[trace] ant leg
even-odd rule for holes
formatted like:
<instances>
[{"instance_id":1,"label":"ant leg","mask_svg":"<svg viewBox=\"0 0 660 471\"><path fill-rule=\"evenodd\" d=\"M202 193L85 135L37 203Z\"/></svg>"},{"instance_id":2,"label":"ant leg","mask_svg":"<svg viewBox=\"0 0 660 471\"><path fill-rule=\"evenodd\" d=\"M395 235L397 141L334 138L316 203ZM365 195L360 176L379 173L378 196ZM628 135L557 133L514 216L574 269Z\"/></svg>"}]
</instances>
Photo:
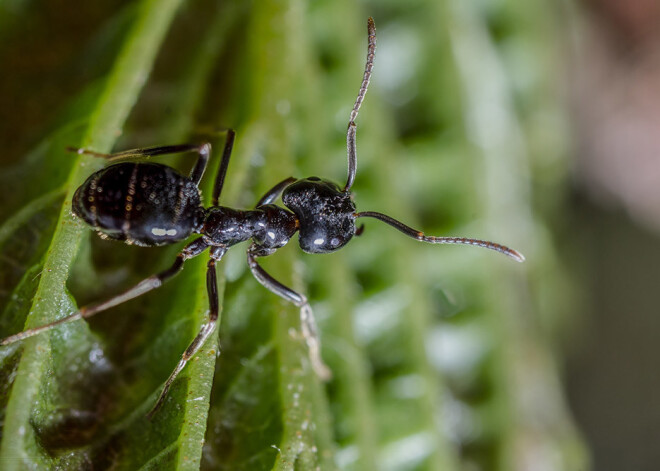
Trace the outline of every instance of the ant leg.
<instances>
[{"instance_id":1,"label":"ant leg","mask_svg":"<svg viewBox=\"0 0 660 471\"><path fill-rule=\"evenodd\" d=\"M300 314L302 333L308 347L310 360L313 368L317 375L324 381L329 380L332 375L331 371L323 361L320 354L320 340L317 327L312 310L305 296L292 290L276 280L261 267L255 258L269 255L273 253L276 249L267 249L261 248L253 244L248 250L247 256L248 264L253 275L263 286L275 294L292 303L300 308Z\"/></svg>"},{"instance_id":2,"label":"ant leg","mask_svg":"<svg viewBox=\"0 0 660 471\"><path fill-rule=\"evenodd\" d=\"M256 205L257 208L264 205L273 203L279 196L286 187L298 180L294 177L289 177L274 186L263 195Z\"/></svg>"},{"instance_id":3,"label":"ant leg","mask_svg":"<svg viewBox=\"0 0 660 471\"><path fill-rule=\"evenodd\" d=\"M217 285L216 262L220 260L227 250L227 247L213 247L211 250L211 258L207 265L207 291L209 302L209 321L202 326L198 334L184 352L181 359L167 380L156 402L153 407L147 415L150 420L157 411L158 411L164 402L170 388L178 375L183 369L188 361L193 358L215 329L216 323L219 313L219 301Z\"/></svg>"},{"instance_id":4,"label":"ant leg","mask_svg":"<svg viewBox=\"0 0 660 471\"><path fill-rule=\"evenodd\" d=\"M170 268L143 280L128 290L105 301L95 304L83 307L72 314L51 323L27 330L8 337L0 342L2 346L11 344L33 336L62 324L91 317L98 313L140 296L150 291L160 287L163 283L177 274L183 267L184 261L198 255L209 246L201 237L186 246L181 253L178 254L174 263Z\"/></svg>"},{"instance_id":5,"label":"ant leg","mask_svg":"<svg viewBox=\"0 0 660 471\"><path fill-rule=\"evenodd\" d=\"M111 162L140 157L150 157L162 155L192 152L198 153L198 159L190 174L190 178L195 184L199 184L208 163L210 157L211 147L211 143L204 143L202 144L186 144L166 146L161 146L133 149L111 154L98 153L91 150L68 147L67 150L80 154L85 154L106 159Z\"/></svg>"},{"instance_id":6,"label":"ant leg","mask_svg":"<svg viewBox=\"0 0 660 471\"><path fill-rule=\"evenodd\" d=\"M348 192L353 185L355 177L357 164L356 133L356 125L355 121L358 115L359 110L366 94L372 73L375 55L376 41L376 32L373 18L368 18L368 49L367 58L362 83L353 108L351 112L347 132L348 177L344 192Z\"/></svg>"},{"instance_id":7,"label":"ant leg","mask_svg":"<svg viewBox=\"0 0 660 471\"><path fill-rule=\"evenodd\" d=\"M218 206L219 198L222 190L232 151L235 138L235 131L232 129L228 129L225 144L221 161L215 181L212 196L212 206Z\"/></svg>"}]
</instances>

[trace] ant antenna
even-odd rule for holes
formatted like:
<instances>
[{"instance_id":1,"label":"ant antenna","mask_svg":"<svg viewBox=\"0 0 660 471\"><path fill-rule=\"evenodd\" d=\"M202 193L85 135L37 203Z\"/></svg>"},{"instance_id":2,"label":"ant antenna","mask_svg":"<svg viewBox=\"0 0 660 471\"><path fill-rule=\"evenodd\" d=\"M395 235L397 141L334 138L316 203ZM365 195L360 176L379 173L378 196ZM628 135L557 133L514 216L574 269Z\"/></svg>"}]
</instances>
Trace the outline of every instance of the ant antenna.
<instances>
[{"instance_id":1,"label":"ant antenna","mask_svg":"<svg viewBox=\"0 0 660 471\"><path fill-rule=\"evenodd\" d=\"M358 113L367 91L373 68L376 45L376 33L375 24L373 18L369 16L367 25L368 33L368 47L367 58L363 78L360 89L353 108L351 112L347 132L348 175L347 183L343 191L348 192L353 185L355 177L357 164L356 149L356 125L355 120L357 117Z\"/></svg>"},{"instance_id":2,"label":"ant antenna","mask_svg":"<svg viewBox=\"0 0 660 471\"><path fill-rule=\"evenodd\" d=\"M422 232L414 229L384 214L377 212L367 211L354 214L356 218L361 217L369 217L377 219L395 228L404 234L419 241L435 244L453 244L470 245L482 247L499 252L519 262L523 262L525 258L522 254L513 249L507 247L493 242L476 239L452 237L441 237L427 236Z\"/></svg>"}]
</instances>

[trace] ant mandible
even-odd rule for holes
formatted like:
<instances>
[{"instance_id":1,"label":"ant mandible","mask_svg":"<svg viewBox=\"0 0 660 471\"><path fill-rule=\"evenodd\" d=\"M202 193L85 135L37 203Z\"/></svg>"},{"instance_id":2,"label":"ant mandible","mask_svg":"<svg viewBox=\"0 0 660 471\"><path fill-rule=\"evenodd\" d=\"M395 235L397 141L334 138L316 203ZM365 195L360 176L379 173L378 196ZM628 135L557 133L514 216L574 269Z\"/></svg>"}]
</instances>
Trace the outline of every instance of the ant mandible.
<instances>
[{"instance_id":1,"label":"ant mandible","mask_svg":"<svg viewBox=\"0 0 660 471\"><path fill-rule=\"evenodd\" d=\"M283 246L298 232L301 250L312 254L334 252L348 243L353 236L361 233L355 222L357 218L368 217L385 222L409 237L428 243L474 245L497 251L521 262L525 259L519 252L499 244L478 239L428 236L384 214L370 211L357 212L350 193L356 174L356 119L370 81L375 56L376 34L374 20L368 18L368 53L362 83L349 120L347 132L348 177L343 189L331 181L315 177L303 179L288 178L278 183L265 193L252 210L240 210L218 205L235 139L234 130L228 130L221 162L214 184L211 208L203 209L198 186L208 163L211 151L210 143L195 145L186 144L135 149L112 154L103 154L84 149L70 149L81 154L88 154L115 162L120 160L188 152L198 153L198 159L189 176L182 175L169 166L154 163L130 162L116 163L92 174L75 192L72 203L73 214L95 229L101 237L141 246L158 246L183 241L194 233L202 235L184 247L170 268L147 278L122 293L102 302L82 307L74 313L54 322L18 333L3 340L0 345L7 345L35 335L64 323L87 318L155 289L181 271L186 260L199 255L208 248L210 256L207 267L207 290L209 301L209 318L183 354L178 364L165 383L149 417L161 406L174 380L215 329L219 308L216 272L216 264L232 245L252 239L247 254L248 265L255 278L270 291L299 307L302 332L308 348L311 365L320 378L327 380L332 375L320 357L320 340L311 308L306 297L277 281L259 265L256 258L270 255ZM281 195L285 209L272 203Z\"/></svg>"}]
</instances>

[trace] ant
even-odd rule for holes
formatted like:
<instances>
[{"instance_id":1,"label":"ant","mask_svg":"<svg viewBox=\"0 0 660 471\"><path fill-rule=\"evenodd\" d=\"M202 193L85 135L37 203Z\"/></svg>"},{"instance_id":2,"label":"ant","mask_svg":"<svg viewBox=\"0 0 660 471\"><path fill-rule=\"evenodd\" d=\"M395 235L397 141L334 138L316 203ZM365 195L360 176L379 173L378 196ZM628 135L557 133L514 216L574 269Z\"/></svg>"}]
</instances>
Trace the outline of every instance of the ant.
<instances>
[{"instance_id":1,"label":"ant","mask_svg":"<svg viewBox=\"0 0 660 471\"><path fill-rule=\"evenodd\" d=\"M253 275L264 287L300 308L301 327L313 369L322 380L329 380L331 372L321 359L319 335L310 305L306 297L277 281L260 266L257 259L273 254L299 232L299 245L304 252L314 254L335 252L348 243L354 235L360 235L364 226L356 227L356 219L366 217L378 219L412 238L426 243L475 245L499 252L521 262L525 259L519 252L499 244L478 239L428 236L384 214L370 211L357 212L350 191L356 175L356 119L371 79L376 47L376 34L374 20L369 17L367 59L361 86L349 119L347 132L348 178L343 188L330 181L316 177L301 179L290 177L278 183L264 194L253 209L243 210L220 206L219 202L235 138L235 131L228 130L221 162L215 181L210 208L203 208L198 186L209 161L211 150L209 142L198 145L187 144L134 149L112 154L103 154L85 149L69 149L74 152L105 158L110 162L188 152L197 153L198 158L189 176L182 175L169 166L154 163L134 162L115 163L91 175L75 192L72 202L72 213L93 228L101 237L141 246L158 246L183 241L194 233L202 235L183 248L170 268L148 277L122 293L98 303L82 307L72 314L54 322L18 333L3 340L0 345L6 345L25 339L62 324L86 318L154 290L181 271L185 261L209 249L206 280L209 303L209 318L183 354L178 364L165 383L158 399L147 417L151 417L159 409L176 377L214 331L219 311L216 266L230 247L241 242L253 240L247 251L247 262ZM273 204L281 194L285 209Z\"/></svg>"}]
</instances>

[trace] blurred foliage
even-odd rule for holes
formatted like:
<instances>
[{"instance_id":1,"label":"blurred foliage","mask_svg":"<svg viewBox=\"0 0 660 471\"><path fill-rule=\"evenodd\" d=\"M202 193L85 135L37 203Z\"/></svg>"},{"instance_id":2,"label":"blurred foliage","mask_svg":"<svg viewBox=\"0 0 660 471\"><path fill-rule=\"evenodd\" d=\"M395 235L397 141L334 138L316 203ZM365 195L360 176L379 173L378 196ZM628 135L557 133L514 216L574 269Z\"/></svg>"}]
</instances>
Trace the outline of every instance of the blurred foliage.
<instances>
[{"instance_id":1,"label":"blurred foliage","mask_svg":"<svg viewBox=\"0 0 660 471\"><path fill-rule=\"evenodd\" d=\"M187 262L186 270L164 288L102 314L0 350L3 469L283 469L482 470L586 469L586 455L564 406L556 356L559 335L566 327L570 294L546 227L563 205L566 132L552 70L556 62L557 6L541 0L439 1L317 1L214 2L209 0L122 2L102 0L73 12L70 4L24 0L2 4L0 58L14 70L0 80L2 135L11 167L2 172L0 336L53 320L90 301L102 299L169 265L179 247L143 249L99 240L69 215L72 191L103 162L64 153L66 145L91 147L98 151L208 139L221 149L223 128L237 128L238 137L221 203L248 208L274 183L290 175L320 175L343 181L345 174L345 126L359 85L366 48L366 17L374 16L379 31L374 81L358 120L358 173L354 189L359 210L382 211L433 234L488 238L519 248L529 259L523 266L474 248L423 246L372 220L363 234L338 254L311 257L300 253L294 242L263 263L278 279L308 293L321 326L325 358L335 374L331 382L322 385L311 371L299 332L298 311L259 286L249 275L240 246L232 250L220 266L223 307L218 344L212 339L183 372L153 423L143 417L206 314L205 257ZM162 159L186 172L192 157ZM210 169L202 187L208 195L215 168Z\"/></svg>"}]
</instances>

